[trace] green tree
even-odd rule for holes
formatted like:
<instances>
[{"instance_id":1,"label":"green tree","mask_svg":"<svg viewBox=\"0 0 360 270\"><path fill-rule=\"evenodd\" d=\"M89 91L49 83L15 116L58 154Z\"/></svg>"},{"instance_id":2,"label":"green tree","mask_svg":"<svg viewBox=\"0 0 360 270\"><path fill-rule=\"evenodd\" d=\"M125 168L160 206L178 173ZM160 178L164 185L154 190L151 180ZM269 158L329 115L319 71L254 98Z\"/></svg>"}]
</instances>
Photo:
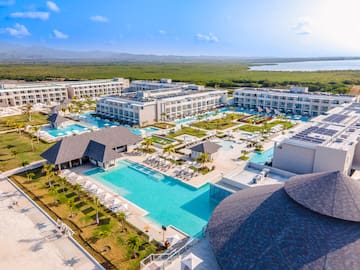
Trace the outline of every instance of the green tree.
<instances>
[{"instance_id":1,"label":"green tree","mask_svg":"<svg viewBox=\"0 0 360 270\"><path fill-rule=\"evenodd\" d=\"M62 188L62 192L66 191L65 190L65 184L67 180L65 177L61 177L58 179L60 183Z\"/></svg>"},{"instance_id":2,"label":"green tree","mask_svg":"<svg viewBox=\"0 0 360 270\"><path fill-rule=\"evenodd\" d=\"M42 170L45 175L46 180L50 187L52 186L52 183L51 178L55 176L53 169L54 171L54 166L55 165L51 164L44 163L43 166Z\"/></svg>"},{"instance_id":3,"label":"green tree","mask_svg":"<svg viewBox=\"0 0 360 270\"><path fill-rule=\"evenodd\" d=\"M95 196L94 195L93 199L96 212L96 223L98 226L100 222L99 219L99 207L100 207L99 203L99 199Z\"/></svg>"},{"instance_id":4,"label":"green tree","mask_svg":"<svg viewBox=\"0 0 360 270\"><path fill-rule=\"evenodd\" d=\"M83 189L82 185L78 184L75 184L74 187L73 187L78 196L78 197L80 201L81 193Z\"/></svg>"},{"instance_id":5,"label":"green tree","mask_svg":"<svg viewBox=\"0 0 360 270\"><path fill-rule=\"evenodd\" d=\"M16 127L19 134L21 135L21 129L24 128L25 124L26 123L21 122L17 122L19 123L16 123Z\"/></svg>"},{"instance_id":6,"label":"green tree","mask_svg":"<svg viewBox=\"0 0 360 270\"><path fill-rule=\"evenodd\" d=\"M33 106L31 105L33 104L27 103L25 106L23 113L26 115L28 123L29 122L31 121L31 111Z\"/></svg>"},{"instance_id":7,"label":"green tree","mask_svg":"<svg viewBox=\"0 0 360 270\"><path fill-rule=\"evenodd\" d=\"M140 246L140 240L138 236L135 235L130 237L129 238L127 242L128 247L132 250L133 256L132 254L132 258L136 258L137 256L137 252Z\"/></svg>"},{"instance_id":8,"label":"green tree","mask_svg":"<svg viewBox=\"0 0 360 270\"><path fill-rule=\"evenodd\" d=\"M118 212L117 215L117 217L121 223L122 230L120 231L123 232L125 228L126 214L123 212Z\"/></svg>"},{"instance_id":9,"label":"green tree","mask_svg":"<svg viewBox=\"0 0 360 270\"><path fill-rule=\"evenodd\" d=\"M34 180L35 174L36 173L30 172L29 171L26 175L27 178L29 182L32 182Z\"/></svg>"},{"instance_id":10,"label":"green tree","mask_svg":"<svg viewBox=\"0 0 360 270\"><path fill-rule=\"evenodd\" d=\"M71 198L71 200L70 198L67 202L69 209L70 213L69 217L72 218L73 216L73 210L75 205L74 201L75 200Z\"/></svg>"},{"instance_id":11,"label":"green tree","mask_svg":"<svg viewBox=\"0 0 360 270\"><path fill-rule=\"evenodd\" d=\"M163 149L163 153L167 154L166 153L170 154L175 153L175 146L171 144L170 145L166 145Z\"/></svg>"},{"instance_id":12,"label":"green tree","mask_svg":"<svg viewBox=\"0 0 360 270\"><path fill-rule=\"evenodd\" d=\"M54 202L54 204L57 204L57 202L56 198L58 193L56 186L51 186L49 189L50 194L53 198Z\"/></svg>"},{"instance_id":13,"label":"green tree","mask_svg":"<svg viewBox=\"0 0 360 270\"><path fill-rule=\"evenodd\" d=\"M149 152L150 148L153 144L154 143L153 138L149 137L148 137L144 139L142 143L142 145L144 145L147 152Z\"/></svg>"},{"instance_id":14,"label":"green tree","mask_svg":"<svg viewBox=\"0 0 360 270\"><path fill-rule=\"evenodd\" d=\"M205 163L209 161L209 157L207 153L201 153L200 157L198 158L198 162L203 163Z\"/></svg>"}]
</instances>

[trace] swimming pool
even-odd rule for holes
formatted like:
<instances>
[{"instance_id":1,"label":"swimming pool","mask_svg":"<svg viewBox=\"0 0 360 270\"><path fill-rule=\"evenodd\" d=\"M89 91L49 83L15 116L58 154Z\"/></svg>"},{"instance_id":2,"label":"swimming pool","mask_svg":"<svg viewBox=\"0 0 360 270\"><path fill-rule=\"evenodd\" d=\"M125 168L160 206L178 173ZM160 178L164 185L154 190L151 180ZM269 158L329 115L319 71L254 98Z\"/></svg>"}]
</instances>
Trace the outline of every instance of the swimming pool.
<instances>
[{"instance_id":1,"label":"swimming pool","mask_svg":"<svg viewBox=\"0 0 360 270\"><path fill-rule=\"evenodd\" d=\"M286 119L302 121L303 122L309 122L311 118L304 116L290 115L286 115L285 117ZM247 113L245 114L256 115L266 115L266 113L262 112L254 111L256 110L240 109L236 109L236 112Z\"/></svg>"},{"instance_id":2,"label":"swimming pool","mask_svg":"<svg viewBox=\"0 0 360 270\"><path fill-rule=\"evenodd\" d=\"M200 115L200 120L205 120L211 117L217 115L215 114L226 112L231 110L228 108L222 108L217 111L211 111ZM193 116L189 117L188 117L180 119L174 121L175 124L183 124L187 123L192 122L198 119L197 117Z\"/></svg>"},{"instance_id":3,"label":"swimming pool","mask_svg":"<svg viewBox=\"0 0 360 270\"><path fill-rule=\"evenodd\" d=\"M149 212L150 213L146 216L159 225L172 225L192 236L195 236L202 231L203 227L207 224L212 212L218 203L210 199L210 185L207 184L197 189L192 187L173 178L159 173L139 164L127 161L120 161L115 168L105 171L99 168L93 169L84 174L93 178L112 189L125 198Z\"/></svg>"},{"instance_id":4,"label":"swimming pool","mask_svg":"<svg viewBox=\"0 0 360 270\"><path fill-rule=\"evenodd\" d=\"M264 165L266 162L271 161L272 158L274 153L274 148L271 148L261 153L256 152L251 155L251 157L250 161L257 164Z\"/></svg>"},{"instance_id":5,"label":"swimming pool","mask_svg":"<svg viewBox=\"0 0 360 270\"><path fill-rule=\"evenodd\" d=\"M50 135L54 137L60 137L67 136L75 134L79 132L80 133L89 130L89 129L85 127L78 124L71 124L73 125L69 125L63 128L57 128L59 129L53 128L46 128L41 131L43 131L47 132Z\"/></svg>"}]
</instances>

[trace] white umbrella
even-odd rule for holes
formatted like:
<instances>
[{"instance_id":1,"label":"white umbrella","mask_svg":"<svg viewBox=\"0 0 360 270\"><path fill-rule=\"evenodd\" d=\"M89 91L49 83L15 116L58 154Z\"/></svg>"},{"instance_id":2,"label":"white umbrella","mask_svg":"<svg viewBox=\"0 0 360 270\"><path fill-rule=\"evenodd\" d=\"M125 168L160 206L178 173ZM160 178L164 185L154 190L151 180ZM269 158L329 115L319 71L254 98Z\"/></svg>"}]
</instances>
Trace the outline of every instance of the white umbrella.
<instances>
[{"instance_id":1,"label":"white umbrella","mask_svg":"<svg viewBox=\"0 0 360 270\"><path fill-rule=\"evenodd\" d=\"M84 183L84 188L89 188L92 184L92 182L88 180Z\"/></svg>"},{"instance_id":2,"label":"white umbrella","mask_svg":"<svg viewBox=\"0 0 360 270\"><path fill-rule=\"evenodd\" d=\"M114 206L120 204L121 202L119 199L115 198L114 198L111 203L113 207Z\"/></svg>"},{"instance_id":3,"label":"white umbrella","mask_svg":"<svg viewBox=\"0 0 360 270\"><path fill-rule=\"evenodd\" d=\"M87 189L90 191L95 191L98 187L94 184L93 184Z\"/></svg>"},{"instance_id":4,"label":"white umbrella","mask_svg":"<svg viewBox=\"0 0 360 270\"><path fill-rule=\"evenodd\" d=\"M175 235L167 237L166 240L169 242L171 246L177 243L180 239L179 235L177 234L175 234Z\"/></svg>"},{"instance_id":5,"label":"white umbrella","mask_svg":"<svg viewBox=\"0 0 360 270\"><path fill-rule=\"evenodd\" d=\"M110 200L108 199L112 198L112 195L108 193L104 193L106 194L101 195L101 199L105 201Z\"/></svg>"},{"instance_id":6,"label":"white umbrella","mask_svg":"<svg viewBox=\"0 0 360 270\"><path fill-rule=\"evenodd\" d=\"M99 188L95 190L94 193L95 195L99 195L105 192L104 191L104 190L100 188Z\"/></svg>"},{"instance_id":7,"label":"white umbrella","mask_svg":"<svg viewBox=\"0 0 360 270\"><path fill-rule=\"evenodd\" d=\"M203 262L203 260L202 260L198 257L192 253L189 254L181 260L181 270L192 270L196 268L199 264Z\"/></svg>"},{"instance_id":8,"label":"white umbrella","mask_svg":"<svg viewBox=\"0 0 360 270\"><path fill-rule=\"evenodd\" d=\"M76 176L76 173L72 172L66 176L70 178Z\"/></svg>"},{"instance_id":9,"label":"white umbrella","mask_svg":"<svg viewBox=\"0 0 360 270\"><path fill-rule=\"evenodd\" d=\"M84 179L83 176L79 176L75 178L75 182L77 183L81 183Z\"/></svg>"}]
</instances>

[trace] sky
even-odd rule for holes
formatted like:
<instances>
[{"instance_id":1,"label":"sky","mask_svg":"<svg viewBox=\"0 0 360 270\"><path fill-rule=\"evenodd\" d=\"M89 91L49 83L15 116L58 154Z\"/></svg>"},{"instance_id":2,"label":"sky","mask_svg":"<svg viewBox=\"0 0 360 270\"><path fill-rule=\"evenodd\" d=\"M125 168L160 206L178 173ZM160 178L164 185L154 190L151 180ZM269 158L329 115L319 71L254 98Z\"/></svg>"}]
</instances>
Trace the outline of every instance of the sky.
<instances>
[{"instance_id":1,"label":"sky","mask_svg":"<svg viewBox=\"0 0 360 270\"><path fill-rule=\"evenodd\" d=\"M357 16L360 9L360 0L188 0L56 0L52 1L34 0L0 0L0 43L31 45L73 50L97 50L144 54L177 55L203 55L253 57L306 57L329 56L360 56L360 21Z\"/></svg>"}]
</instances>

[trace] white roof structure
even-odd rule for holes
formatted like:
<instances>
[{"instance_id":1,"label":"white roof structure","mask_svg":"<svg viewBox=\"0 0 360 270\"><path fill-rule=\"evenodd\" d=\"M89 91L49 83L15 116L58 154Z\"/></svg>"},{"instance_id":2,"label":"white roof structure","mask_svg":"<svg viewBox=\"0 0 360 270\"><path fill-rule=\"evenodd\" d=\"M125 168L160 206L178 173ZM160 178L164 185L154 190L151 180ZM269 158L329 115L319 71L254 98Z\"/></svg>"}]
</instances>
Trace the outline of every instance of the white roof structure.
<instances>
[{"instance_id":1,"label":"white roof structure","mask_svg":"<svg viewBox=\"0 0 360 270\"><path fill-rule=\"evenodd\" d=\"M186 257L181 260L181 270L192 270L196 268L201 262L202 264L202 260L198 257L192 253L191 253L186 256Z\"/></svg>"}]
</instances>

